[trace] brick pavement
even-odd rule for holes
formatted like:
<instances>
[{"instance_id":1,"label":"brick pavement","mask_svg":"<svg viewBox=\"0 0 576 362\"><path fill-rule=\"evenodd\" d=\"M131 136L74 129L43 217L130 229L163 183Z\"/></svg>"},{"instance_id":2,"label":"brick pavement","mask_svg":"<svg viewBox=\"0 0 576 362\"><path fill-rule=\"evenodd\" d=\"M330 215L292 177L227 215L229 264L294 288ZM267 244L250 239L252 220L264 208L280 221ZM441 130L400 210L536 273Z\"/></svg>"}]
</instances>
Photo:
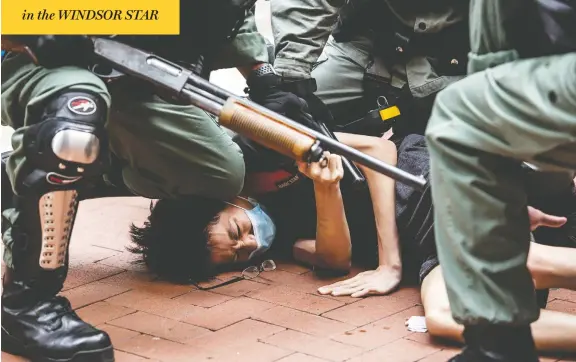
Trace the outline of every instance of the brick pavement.
<instances>
[{"instance_id":1,"label":"brick pavement","mask_svg":"<svg viewBox=\"0 0 576 362\"><path fill-rule=\"evenodd\" d=\"M265 273L254 281L243 281L210 291L201 291L189 286L175 285L157 280L140 265L133 263L134 257L124 249L128 242L127 227L130 222L142 223L148 213L149 201L138 198L111 198L85 201L81 204L71 247L71 270L63 294L69 298L81 317L107 331L115 344L117 362L156 361L174 362L181 361L293 362L338 361L362 362L379 361L408 362L443 362L458 351L455 347L432 339L426 334L408 332L403 324L407 317L423 314L417 289L406 287L390 296L361 299L326 297L315 294L315 289L334 280L317 278L309 269L297 265L279 262L277 271ZM556 290L551 293L550 309L576 312L576 291ZM2 352L2 362L25 361ZM542 358L543 362L561 361L556 358ZM222 280L232 277L233 273L220 276Z\"/></svg>"}]
</instances>

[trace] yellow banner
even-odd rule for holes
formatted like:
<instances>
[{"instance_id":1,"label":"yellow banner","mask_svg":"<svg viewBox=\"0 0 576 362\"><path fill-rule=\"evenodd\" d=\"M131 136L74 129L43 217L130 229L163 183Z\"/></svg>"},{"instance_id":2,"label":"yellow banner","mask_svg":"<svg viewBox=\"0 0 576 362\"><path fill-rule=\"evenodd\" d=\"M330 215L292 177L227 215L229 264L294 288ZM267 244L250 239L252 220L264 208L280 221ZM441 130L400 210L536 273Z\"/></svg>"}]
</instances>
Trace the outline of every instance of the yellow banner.
<instances>
[{"instance_id":1,"label":"yellow banner","mask_svg":"<svg viewBox=\"0 0 576 362\"><path fill-rule=\"evenodd\" d=\"M83 1L71 0L2 0L1 33L5 35L40 35L44 34L65 35L83 34L89 35L178 35L180 27L180 0L87 0Z\"/></svg>"}]
</instances>

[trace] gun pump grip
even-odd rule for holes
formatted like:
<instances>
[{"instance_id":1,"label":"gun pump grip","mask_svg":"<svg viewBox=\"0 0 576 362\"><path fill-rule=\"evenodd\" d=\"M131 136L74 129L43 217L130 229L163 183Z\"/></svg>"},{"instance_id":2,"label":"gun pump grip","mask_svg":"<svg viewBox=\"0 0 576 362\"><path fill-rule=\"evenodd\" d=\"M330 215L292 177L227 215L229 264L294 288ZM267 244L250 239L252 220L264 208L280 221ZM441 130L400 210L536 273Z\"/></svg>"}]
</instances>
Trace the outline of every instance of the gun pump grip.
<instances>
[{"instance_id":1,"label":"gun pump grip","mask_svg":"<svg viewBox=\"0 0 576 362\"><path fill-rule=\"evenodd\" d=\"M279 121L262 114L242 104L231 98L225 102L220 112L219 120L222 125L266 147L298 161L310 162L314 160L323 153L319 149L315 138L288 126Z\"/></svg>"}]
</instances>

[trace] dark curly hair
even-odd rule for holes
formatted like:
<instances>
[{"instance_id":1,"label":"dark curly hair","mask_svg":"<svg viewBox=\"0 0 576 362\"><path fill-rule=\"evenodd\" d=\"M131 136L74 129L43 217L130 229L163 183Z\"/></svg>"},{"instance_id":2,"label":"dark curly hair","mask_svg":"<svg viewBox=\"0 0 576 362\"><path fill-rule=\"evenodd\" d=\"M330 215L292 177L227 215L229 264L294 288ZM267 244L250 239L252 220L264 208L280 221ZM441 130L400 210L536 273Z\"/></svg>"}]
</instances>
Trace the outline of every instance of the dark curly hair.
<instances>
[{"instance_id":1,"label":"dark curly hair","mask_svg":"<svg viewBox=\"0 0 576 362\"><path fill-rule=\"evenodd\" d=\"M219 218L219 213L227 206L223 201L196 196L177 199L165 199L157 201L155 205L151 203L149 216L141 228L133 224L129 227L133 245L127 249L142 256L142 260L149 269L163 279L178 283L195 283L209 279L217 272L210 262L210 252L207 245L209 227L217 222Z\"/></svg>"}]
</instances>

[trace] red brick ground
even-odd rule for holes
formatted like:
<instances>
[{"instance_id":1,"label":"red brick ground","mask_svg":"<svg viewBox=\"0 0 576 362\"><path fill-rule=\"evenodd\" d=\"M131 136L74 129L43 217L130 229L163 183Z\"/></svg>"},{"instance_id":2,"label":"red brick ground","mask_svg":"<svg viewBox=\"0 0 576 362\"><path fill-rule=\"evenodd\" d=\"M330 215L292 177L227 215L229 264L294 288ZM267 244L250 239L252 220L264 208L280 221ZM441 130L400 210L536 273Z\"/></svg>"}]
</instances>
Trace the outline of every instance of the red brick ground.
<instances>
[{"instance_id":1,"label":"red brick ground","mask_svg":"<svg viewBox=\"0 0 576 362\"><path fill-rule=\"evenodd\" d=\"M390 296L363 299L323 297L315 293L315 289L332 281L318 279L308 269L295 265L279 263L278 270L266 273L254 281L244 281L210 291L200 291L193 288L156 281L143 267L132 263L133 256L124 249L127 244L127 225L132 221L141 223L148 214L149 201L137 198L92 200L82 203L71 247L71 270L64 292L83 318L105 330L110 334L116 349L116 361L121 362L152 361L245 361L256 362L345 361L441 362L455 354L457 349L433 340L426 334L408 332L403 324L407 317L423 314L417 288L404 288ZM576 292L557 290L551 293L550 309L576 312ZM25 361L2 352L2 361ZM543 358L542 361L559 361L558 358Z\"/></svg>"}]
</instances>

